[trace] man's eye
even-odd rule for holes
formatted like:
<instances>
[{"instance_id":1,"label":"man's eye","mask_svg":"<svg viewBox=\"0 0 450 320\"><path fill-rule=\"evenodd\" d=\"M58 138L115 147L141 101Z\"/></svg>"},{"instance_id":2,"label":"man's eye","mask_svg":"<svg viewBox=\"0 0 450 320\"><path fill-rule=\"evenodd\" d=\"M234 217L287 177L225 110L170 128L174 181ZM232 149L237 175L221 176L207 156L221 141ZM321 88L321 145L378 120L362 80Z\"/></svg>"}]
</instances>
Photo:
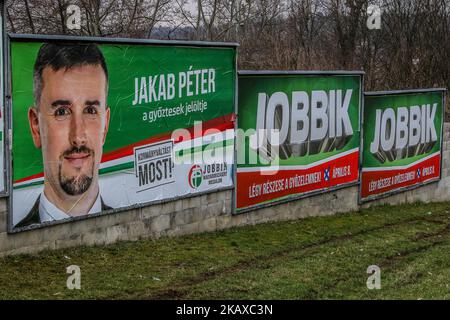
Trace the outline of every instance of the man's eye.
<instances>
[{"instance_id":1,"label":"man's eye","mask_svg":"<svg viewBox=\"0 0 450 320\"><path fill-rule=\"evenodd\" d=\"M69 112L68 108L57 108L59 109L55 110L55 116L58 117L62 117L66 116L70 114L70 110Z\"/></svg>"},{"instance_id":2,"label":"man's eye","mask_svg":"<svg viewBox=\"0 0 450 320\"><path fill-rule=\"evenodd\" d=\"M98 113L97 108L93 106L88 106L87 108L86 106L85 113L92 115L94 115Z\"/></svg>"}]
</instances>

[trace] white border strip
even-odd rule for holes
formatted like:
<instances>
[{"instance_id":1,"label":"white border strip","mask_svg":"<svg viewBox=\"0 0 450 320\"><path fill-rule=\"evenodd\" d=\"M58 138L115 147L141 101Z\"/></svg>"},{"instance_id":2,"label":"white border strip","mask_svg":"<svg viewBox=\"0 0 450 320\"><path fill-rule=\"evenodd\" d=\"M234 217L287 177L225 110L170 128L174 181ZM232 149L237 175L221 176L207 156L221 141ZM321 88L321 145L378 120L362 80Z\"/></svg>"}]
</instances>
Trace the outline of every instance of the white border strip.
<instances>
[{"instance_id":1,"label":"white border strip","mask_svg":"<svg viewBox=\"0 0 450 320\"><path fill-rule=\"evenodd\" d=\"M134 162L134 155L131 155L120 158L101 163L100 165L100 169L103 169L118 165L124 164L130 162Z\"/></svg>"},{"instance_id":2,"label":"white border strip","mask_svg":"<svg viewBox=\"0 0 450 320\"><path fill-rule=\"evenodd\" d=\"M301 170L305 170L325 163L354 153L359 152L359 147L352 149L338 154L310 164L305 165L285 166L280 166L260 167L256 167L238 168L237 171L239 173L244 172L242 173L249 172L257 172L278 171Z\"/></svg>"},{"instance_id":3,"label":"white border strip","mask_svg":"<svg viewBox=\"0 0 450 320\"><path fill-rule=\"evenodd\" d=\"M20 187L20 186L32 184L38 182L44 181L44 177L41 177L37 178L29 180L24 181L19 183L15 183L13 186L13 188Z\"/></svg>"}]
</instances>

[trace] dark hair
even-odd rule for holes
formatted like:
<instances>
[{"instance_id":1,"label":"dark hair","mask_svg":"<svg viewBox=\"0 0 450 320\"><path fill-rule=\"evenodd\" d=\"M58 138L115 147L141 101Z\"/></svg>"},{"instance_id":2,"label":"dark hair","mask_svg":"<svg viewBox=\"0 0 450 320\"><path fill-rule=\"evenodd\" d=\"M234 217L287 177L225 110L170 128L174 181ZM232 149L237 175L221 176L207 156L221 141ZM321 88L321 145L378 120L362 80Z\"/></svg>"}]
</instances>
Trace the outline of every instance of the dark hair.
<instances>
[{"instance_id":1,"label":"dark hair","mask_svg":"<svg viewBox=\"0 0 450 320\"><path fill-rule=\"evenodd\" d=\"M51 67L55 71L62 69L68 70L74 67L89 65L100 65L104 71L108 84L108 72L103 54L102 53L96 44L72 44L62 43L58 44L54 43L47 43L42 45L38 53L34 68L34 73L33 77L34 85L34 94L35 106L39 108L39 104L43 87L43 80L42 76L43 70L47 67Z\"/></svg>"}]
</instances>

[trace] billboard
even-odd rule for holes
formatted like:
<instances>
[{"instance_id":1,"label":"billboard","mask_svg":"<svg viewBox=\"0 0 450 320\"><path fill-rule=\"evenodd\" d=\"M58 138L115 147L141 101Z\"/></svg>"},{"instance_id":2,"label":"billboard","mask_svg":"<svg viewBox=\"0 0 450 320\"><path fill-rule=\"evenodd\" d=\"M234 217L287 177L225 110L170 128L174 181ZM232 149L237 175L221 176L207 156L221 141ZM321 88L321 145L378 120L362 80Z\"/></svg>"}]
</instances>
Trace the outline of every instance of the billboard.
<instances>
[{"instance_id":1,"label":"billboard","mask_svg":"<svg viewBox=\"0 0 450 320\"><path fill-rule=\"evenodd\" d=\"M236 214L259 207L266 206L334 189L356 183L359 175L360 113L363 72L266 72L239 72L237 150L237 161L235 203Z\"/></svg>"},{"instance_id":2,"label":"billboard","mask_svg":"<svg viewBox=\"0 0 450 320\"><path fill-rule=\"evenodd\" d=\"M4 84L4 56L3 54L4 50L3 46L4 40L4 23L3 19L4 7L4 2L0 0L0 11L1 9L0 18L0 195L6 195L5 162L5 133L5 118L4 114L5 110L4 105L5 105Z\"/></svg>"},{"instance_id":3,"label":"billboard","mask_svg":"<svg viewBox=\"0 0 450 320\"><path fill-rule=\"evenodd\" d=\"M365 93L363 117L360 197L360 202L368 201L439 180L441 175L442 147L443 136L444 98L445 89L431 89L429 90L418 90Z\"/></svg>"},{"instance_id":4,"label":"billboard","mask_svg":"<svg viewBox=\"0 0 450 320\"><path fill-rule=\"evenodd\" d=\"M10 67L12 115L12 140L13 172L10 229L14 231L113 211L158 201L163 201L232 187L232 174L236 72L236 48L235 44L219 43L167 42L158 41L65 37L21 36L10 36Z\"/></svg>"}]
</instances>

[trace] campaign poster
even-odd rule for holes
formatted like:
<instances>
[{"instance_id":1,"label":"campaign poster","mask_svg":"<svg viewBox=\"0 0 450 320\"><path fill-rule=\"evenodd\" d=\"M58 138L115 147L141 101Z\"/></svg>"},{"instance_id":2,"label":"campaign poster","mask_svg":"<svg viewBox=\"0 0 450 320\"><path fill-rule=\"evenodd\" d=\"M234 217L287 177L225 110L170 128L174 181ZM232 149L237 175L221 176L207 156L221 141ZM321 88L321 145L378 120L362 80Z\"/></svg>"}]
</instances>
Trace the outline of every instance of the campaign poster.
<instances>
[{"instance_id":1,"label":"campaign poster","mask_svg":"<svg viewBox=\"0 0 450 320\"><path fill-rule=\"evenodd\" d=\"M148 204L232 187L232 168L234 147L234 123L236 72L236 46L232 44L210 44L100 39L10 36L12 120L13 195L10 207L12 227L20 230L97 214L117 211L132 206Z\"/></svg>"},{"instance_id":2,"label":"campaign poster","mask_svg":"<svg viewBox=\"0 0 450 320\"><path fill-rule=\"evenodd\" d=\"M360 116L362 81L363 74L359 72L344 72L340 73L328 72L317 73L285 72L239 72L237 151L237 165L235 203L236 213L245 211L331 190L356 183L359 175Z\"/></svg>"}]
</instances>

